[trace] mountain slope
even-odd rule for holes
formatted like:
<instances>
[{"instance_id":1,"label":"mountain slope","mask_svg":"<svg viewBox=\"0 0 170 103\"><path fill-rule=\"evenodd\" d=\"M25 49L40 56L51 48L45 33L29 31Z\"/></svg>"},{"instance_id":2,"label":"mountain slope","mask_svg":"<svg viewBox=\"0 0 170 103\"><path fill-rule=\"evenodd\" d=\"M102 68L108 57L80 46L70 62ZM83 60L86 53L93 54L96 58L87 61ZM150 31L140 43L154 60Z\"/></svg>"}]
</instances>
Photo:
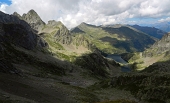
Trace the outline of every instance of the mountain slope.
<instances>
[{"instance_id":1,"label":"mountain slope","mask_svg":"<svg viewBox=\"0 0 170 103\"><path fill-rule=\"evenodd\" d=\"M163 37L161 37L163 38L153 44L151 47L140 53L136 53L129 61L132 63L137 63L138 66L136 67L139 69L144 69L145 67L149 67L148 66L153 64L153 63L165 61L169 61L170 54L169 56L170 49L169 47L170 43L169 45L170 37L170 33L165 34Z\"/></svg>"},{"instance_id":2,"label":"mountain slope","mask_svg":"<svg viewBox=\"0 0 170 103\"><path fill-rule=\"evenodd\" d=\"M12 15L10 15L0 12L0 102L6 103L24 103L28 102L33 103L74 103L89 102L93 103L95 102L99 102L105 98L104 96L99 98L97 93L94 93L87 88L89 86L103 79L109 78L111 74L113 75L121 72L120 67L114 61L105 59L96 49L96 53L87 48L91 46L87 39L80 35L72 37L68 30L61 22L51 21L41 29L44 30L37 35L33 28L29 24L19 17ZM85 65L80 63L79 60L85 61ZM115 94L111 92L108 89L108 93ZM72 38L76 38L73 41ZM85 55L85 51L88 51Z\"/></svg>"},{"instance_id":3,"label":"mountain slope","mask_svg":"<svg viewBox=\"0 0 170 103\"><path fill-rule=\"evenodd\" d=\"M150 58L157 56L163 56L163 57L159 59L165 61L170 59L169 58L170 53L169 55L170 50L169 45L170 47L170 42L169 44L170 38L170 33L168 33L162 37L162 39L156 42L148 49L141 54L145 57L152 57Z\"/></svg>"},{"instance_id":4,"label":"mountain slope","mask_svg":"<svg viewBox=\"0 0 170 103\"><path fill-rule=\"evenodd\" d=\"M106 52L107 53L121 53L138 51L142 51L146 48L153 44L156 41L153 38L139 31L133 29L133 28L126 26L121 25L119 26L96 26L84 23L81 23L80 25L73 29L71 31L72 34L75 35L81 34L87 38L89 38L87 39L93 43L91 44L93 44L102 51Z\"/></svg>"},{"instance_id":5,"label":"mountain slope","mask_svg":"<svg viewBox=\"0 0 170 103\"><path fill-rule=\"evenodd\" d=\"M165 34L167 33L159 29L152 27L142 26L136 25L132 25L132 27L137 29L149 35L158 39L161 39L164 34Z\"/></svg>"},{"instance_id":6,"label":"mountain slope","mask_svg":"<svg viewBox=\"0 0 170 103\"><path fill-rule=\"evenodd\" d=\"M18 17L11 15L6 14L2 12L0 12L0 28L1 32L0 30L1 41L5 42L12 43L15 45L17 45L23 47L27 49L33 49L37 47L46 47L47 45L47 44L43 39L33 32L34 30L30 27L29 23L28 25L25 21L19 19Z\"/></svg>"}]
</instances>

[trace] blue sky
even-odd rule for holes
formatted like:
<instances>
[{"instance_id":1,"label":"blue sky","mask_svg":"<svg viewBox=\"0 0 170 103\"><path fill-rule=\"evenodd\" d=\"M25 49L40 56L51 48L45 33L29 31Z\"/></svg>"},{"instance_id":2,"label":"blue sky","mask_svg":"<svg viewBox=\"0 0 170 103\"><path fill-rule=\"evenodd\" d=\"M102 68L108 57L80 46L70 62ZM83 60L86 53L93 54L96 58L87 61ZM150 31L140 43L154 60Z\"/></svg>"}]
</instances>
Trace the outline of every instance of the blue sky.
<instances>
[{"instance_id":1,"label":"blue sky","mask_svg":"<svg viewBox=\"0 0 170 103\"><path fill-rule=\"evenodd\" d=\"M72 28L78 25L83 22L84 22L95 25L99 25L120 24L129 24L148 25L160 22L166 22L170 21L170 11L169 7L170 3L170 0L11 0L11 2L8 0L0 0L0 10L6 13L11 14L16 11L17 12L21 15L24 13L27 13L30 9L34 9L46 23L50 20L54 20L63 22L68 28Z\"/></svg>"},{"instance_id":2,"label":"blue sky","mask_svg":"<svg viewBox=\"0 0 170 103\"><path fill-rule=\"evenodd\" d=\"M0 0L0 3L5 3L9 5L11 4L11 0Z\"/></svg>"}]
</instances>

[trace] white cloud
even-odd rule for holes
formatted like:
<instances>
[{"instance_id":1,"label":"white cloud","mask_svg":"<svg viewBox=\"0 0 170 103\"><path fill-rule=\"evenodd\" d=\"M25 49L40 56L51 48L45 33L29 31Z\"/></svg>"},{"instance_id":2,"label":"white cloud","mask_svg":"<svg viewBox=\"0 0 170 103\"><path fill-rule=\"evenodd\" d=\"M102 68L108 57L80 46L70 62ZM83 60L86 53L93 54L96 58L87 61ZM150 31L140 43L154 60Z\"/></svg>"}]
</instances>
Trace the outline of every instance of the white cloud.
<instances>
[{"instance_id":1,"label":"white cloud","mask_svg":"<svg viewBox=\"0 0 170 103\"><path fill-rule=\"evenodd\" d=\"M41 17L45 22L52 19L61 21L69 28L76 26L82 22L85 22L97 25L105 24L122 23L131 23L126 21L126 19L131 18L161 18L165 16L170 16L170 10L169 8L170 0L118 0L12 0L12 5L0 4L0 10L10 14L14 12L15 11L19 13L20 14L27 13L30 9L34 9ZM132 20L130 20L134 22L136 21Z\"/></svg>"},{"instance_id":2,"label":"white cloud","mask_svg":"<svg viewBox=\"0 0 170 103\"><path fill-rule=\"evenodd\" d=\"M6 12L6 7L9 5L5 4L1 4L0 7L0 11L7 13Z\"/></svg>"},{"instance_id":3,"label":"white cloud","mask_svg":"<svg viewBox=\"0 0 170 103\"><path fill-rule=\"evenodd\" d=\"M166 17L168 18L157 20L160 22L169 22L170 21L170 17Z\"/></svg>"}]
</instances>

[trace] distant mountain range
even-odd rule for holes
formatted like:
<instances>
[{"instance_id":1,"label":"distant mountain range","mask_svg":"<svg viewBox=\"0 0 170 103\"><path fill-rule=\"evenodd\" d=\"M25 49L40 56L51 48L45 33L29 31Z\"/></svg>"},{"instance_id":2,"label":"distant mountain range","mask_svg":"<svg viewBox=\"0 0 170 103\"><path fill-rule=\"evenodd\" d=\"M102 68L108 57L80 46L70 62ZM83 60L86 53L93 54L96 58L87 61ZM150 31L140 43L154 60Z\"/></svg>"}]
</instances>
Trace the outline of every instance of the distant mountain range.
<instances>
[{"instance_id":1,"label":"distant mountain range","mask_svg":"<svg viewBox=\"0 0 170 103\"><path fill-rule=\"evenodd\" d=\"M152 24L151 26L155 27L166 32L170 32L170 22L162 22L160 23Z\"/></svg>"},{"instance_id":2,"label":"distant mountain range","mask_svg":"<svg viewBox=\"0 0 170 103\"><path fill-rule=\"evenodd\" d=\"M129 26L125 25L121 25L103 26L97 26L89 24L83 23L80 24L80 25L72 29L71 32L73 35L77 35L80 34L84 36L90 41L98 48L104 52L109 53L121 53L138 51L142 51L146 48L153 44L156 40L154 37L149 36L149 35Z\"/></svg>"},{"instance_id":3,"label":"distant mountain range","mask_svg":"<svg viewBox=\"0 0 170 103\"><path fill-rule=\"evenodd\" d=\"M137 25L131 25L132 27L137 29L149 35L158 39L161 39L163 35L167 33L167 32L164 31L156 28L154 27L141 26Z\"/></svg>"}]
</instances>

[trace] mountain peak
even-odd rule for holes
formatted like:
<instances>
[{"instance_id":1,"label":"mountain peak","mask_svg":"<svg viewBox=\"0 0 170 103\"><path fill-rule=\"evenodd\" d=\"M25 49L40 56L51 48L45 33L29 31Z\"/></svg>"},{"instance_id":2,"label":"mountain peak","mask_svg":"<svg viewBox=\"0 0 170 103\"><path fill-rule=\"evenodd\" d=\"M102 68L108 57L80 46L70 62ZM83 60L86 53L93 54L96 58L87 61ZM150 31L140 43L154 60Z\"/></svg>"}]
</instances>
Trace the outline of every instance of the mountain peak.
<instances>
[{"instance_id":1,"label":"mountain peak","mask_svg":"<svg viewBox=\"0 0 170 103\"><path fill-rule=\"evenodd\" d=\"M29 13L25 14L33 17L34 16L40 19L40 16L36 13L38 12L36 12L32 9L29 11L27 12Z\"/></svg>"},{"instance_id":2,"label":"mountain peak","mask_svg":"<svg viewBox=\"0 0 170 103\"><path fill-rule=\"evenodd\" d=\"M54 26L57 25L62 25L64 24L60 21L50 20L48 21L48 25Z\"/></svg>"},{"instance_id":3,"label":"mountain peak","mask_svg":"<svg viewBox=\"0 0 170 103\"><path fill-rule=\"evenodd\" d=\"M28 10L28 13L36 13L32 8L29 12Z\"/></svg>"},{"instance_id":4,"label":"mountain peak","mask_svg":"<svg viewBox=\"0 0 170 103\"><path fill-rule=\"evenodd\" d=\"M43 32L49 33L53 39L55 39L56 42L60 42L62 44L70 44L71 42L71 36L69 30L67 28L61 21L49 20L47 24L45 26L42 31Z\"/></svg>"},{"instance_id":5,"label":"mountain peak","mask_svg":"<svg viewBox=\"0 0 170 103\"><path fill-rule=\"evenodd\" d=\"M85 22L83 22L79 25L91 25L93 24L89 24ZM93 26L95 26L94 24Z\"/></svg>"},{"instance_id":6,"label":"mountain peak","mask_svg":"<svg viewBox=\"0 0 170 103\"><path fill-rule=\"evenodd\" d=\"M32 9L30 11L29 10L27 14L23 14L22 17L23 18L27 21L29 21L30 24L32 22L33 23L39 20L41 20L42 21L39 15ZM30 20L31 18L31 22Z\"/></svg>"},{"instance_id":7,"label":"mountain peak","mask_svg":"<svg viewBox=\"0 0 170 103\"><path fill-rule=\"evenodd\" d=\"M90 24L83 22L78 26L88 26L92 27L96 27L98 26Z\"/></svg>"},{"instance_id":8,"label":"mountain peak","mask_svg":"<svg viewBox=\"0 0 170 103\"><path fill-rule=\"evenodd\" d=\"M20 19L22 19L21 15L16 12L15 12L11 15L18 17Z\"/></svg>"},{"instance_id":9,"label":"mountain peak","mask_svg":"<svg viewBox=\"0 0 170 103\"><path fill-rule=\"evenodd\" d=\"M15 11L12 15L21 17L21 15L16 12Z\"/></svg>"},{"instance_id":10,"label":"mountain peak","mask_svg":"<svg viewBox=\"0 0 170 103\"><path fill-rule=\"evenodd\" d=\"M83 22L79 25L84 24L86 25L88 23Z\"/></svg>"},{"instance_id":11,"label":"mountain peak","mask_svg":"<svg viewBox=\"0 0 170 103\"><path fill-rule=\"evenodd\" d=\"M32 28L38 31L39 31L43 28L45 24L37 13L32 9L30 11L29 10L27 14L23 14L22 17L23 21L24 20L31 25Z\"/></svg>"}]
</instances>

